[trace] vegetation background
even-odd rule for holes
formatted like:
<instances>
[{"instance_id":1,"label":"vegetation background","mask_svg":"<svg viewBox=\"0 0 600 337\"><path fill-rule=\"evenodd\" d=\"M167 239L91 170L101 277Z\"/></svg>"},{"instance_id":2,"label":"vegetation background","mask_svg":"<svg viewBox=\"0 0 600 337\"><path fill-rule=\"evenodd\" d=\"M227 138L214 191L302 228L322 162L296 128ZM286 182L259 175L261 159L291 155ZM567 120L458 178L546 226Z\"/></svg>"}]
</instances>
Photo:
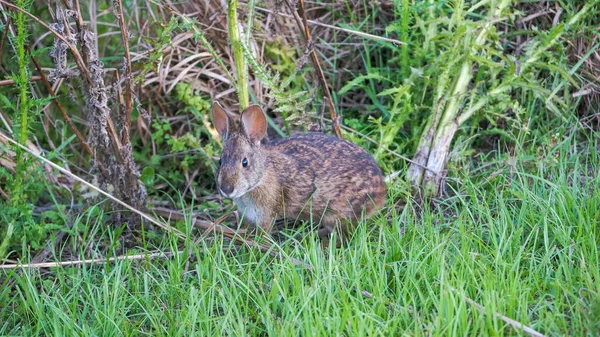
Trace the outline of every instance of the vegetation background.
<instances>
[{"instance_id":1,"label":"vegetation background","mask_svg":"<svg viewBox=\"0 0 600 337\"><path fill-rule=\"evenodd\" d=\"M600 336L600 138L600 1L416 0L255 1L70 1L0 0L0 323L0 335L126 335L370 335L467 335ZM215 99L234 111L250 102L261 104L268 113L270 139L308 130L336 133L370 150L385 172L389 188L388 205L382 214L361 224L347 248L322 250L316 237L308 232L300 243L294 240L295 228L279 241L243 239L233 233L237 225L230 202L215 194L214 175L221 143L210 123L210 106Z\"/></svg>"}]
</instances>

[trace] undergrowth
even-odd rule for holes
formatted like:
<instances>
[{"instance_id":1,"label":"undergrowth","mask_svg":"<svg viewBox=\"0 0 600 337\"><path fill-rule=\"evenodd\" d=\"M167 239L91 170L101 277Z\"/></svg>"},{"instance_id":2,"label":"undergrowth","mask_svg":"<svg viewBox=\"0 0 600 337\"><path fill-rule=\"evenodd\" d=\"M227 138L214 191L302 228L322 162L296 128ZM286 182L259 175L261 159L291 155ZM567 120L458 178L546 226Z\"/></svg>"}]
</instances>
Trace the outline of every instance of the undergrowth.
<instances>
[{"instance_id":1,"label":"undergrowth","mask_svg":"<svg viewBox=\"0 0 600 337\"><path fill-rule=\"evenodd\" d=\"M91 83L85 82L84 69L63 44L23 13L1 7L0 67L2 72L0 132L120 198L142 201L127 186L148 190L148 200L138 207L181 231L184 240L127 214L118 204L100 198L95 190L42 164L0 137L0 260L9 264L113 258L117 261L45 268L0 269L0 335L346 335L350 336L431 335L524 335L522 331L499 318L503 314L546 335L596 336L600 334L600 245L600 184L597 99L599 2L514 3L509 1L304 1L313 43L308 43L290 8L298 1L248 1L124 4L124 13L105 2L68 11L60 5L51 11L36 1L18 0L15 4L63 33L95 75ZM388 202L381 214L361 224L347 247L322 250L315 235L307 232L299 243L292 229L283 233L284 241L257 240L279 255L239 245L219 234L207 235L206 227L229 210L231 204L215 193L214 174L222 144L209 119L211 104L217 100L231 110L256 102L266 108L270 139L307 131L329 132L328 105L310 57L313 51L319 55L336 110L342 115L343 136L371 152L388 177ZM425 179L431 153L440 150L443 166L434 179L441 179L440 197L421 200L414 190ZM48 86L36 76L32 60L51 70ZM125 53L119 15L125 15L131 53ZM123 93L124 82L137 84L132 92ZM236 227L232 216L219 225ZM122 257L143 254L135 261ZM222 3L236 5L229 12Z\"/></svg>"}]
</instances>

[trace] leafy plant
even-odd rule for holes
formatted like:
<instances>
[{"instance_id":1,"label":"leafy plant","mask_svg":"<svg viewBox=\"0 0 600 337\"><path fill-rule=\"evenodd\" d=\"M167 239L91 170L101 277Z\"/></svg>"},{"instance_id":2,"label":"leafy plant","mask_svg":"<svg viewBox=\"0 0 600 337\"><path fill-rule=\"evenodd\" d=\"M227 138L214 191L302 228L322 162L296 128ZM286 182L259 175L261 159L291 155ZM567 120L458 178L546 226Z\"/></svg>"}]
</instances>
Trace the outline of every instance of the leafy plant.
<instances>
[{"instance_id":1,"label":"leafy plant","mask_svg":"<svg viewBox=\"0 0 600 337\"><path fill-rule=\"evenodd\" d=\"M383 111L381 142L383 147L388 148L398 143L413 143L415 155L407 173L407 177L414 189L422 191L425 196L436 196L440 192L452 142L460 128L468 129L467 120L477 130L478 122L485 121L493 125L502 120L515 120L520 124L522 108L517 97L518 93L528 93L544 104L546 109L561 118L561 110L567 106L564 101L545 87L545 79L548 69L574 85L578 85L559 62L547 52L555 46L567 27L571 27L584 17L592 5L588 3L566 23L557 24L552 30L537 32L537 36L524 46L525 54L518 56L506 52L508 39L498 27L511 24L520 15L509 0L472 2L461 0L444 3L424 2L411 7L404 1L395 1L397 20L386 28L389 33L397 33L408 44L392 47L393 55L387 63L388 70L399 67L399 71L393 72L375 69L349 82L339 93L344 94L359 87L367 92L373 104ZM400 135L409 130L418 130L416 137ZM373 91L372 81L378 81L382 87L378 92ZM383 154L379 148L377 155Z\"/></svg>"},{"instance_id":2,"label":"leafy plant","mask_svg":"<svg viewBox=\"0 0 600 337\"><path fill-rule=\"evenodd\" d=\"M36 179L38 175L35 164L20 146L14 146L14 172L10 172L8 168L0 168L0 180L6 181L10 194L9 199L5 202L0 201L0 259L5 257L8 249L12 247L17 238L35 248L39 248L40 242L46 237L40 234L44 232L43 227L35 223L32 214L33 207L31 201L36 200L42 187L41 183ZM28 68L29 58L29 53L26 47L28 36L27 26L28 22L27 17L20 11L11 14L16 27L16 33L12 37L15 48L18 72L9 77L14 81L18 96L18 105L12 104L11 99L6 96L1 95L6 109L13 112L15 122L12 130L16 140L21 146L28 147L29 136L33 121L41 106L47 103L48 99L34 99L29 91L30 81L30 73ZM26 9L31 5L32 1L28 0L19 0L15 3L19 8ZM0 155L10 153L6 150L0 149Z\"/></svg>"}]
</instances>

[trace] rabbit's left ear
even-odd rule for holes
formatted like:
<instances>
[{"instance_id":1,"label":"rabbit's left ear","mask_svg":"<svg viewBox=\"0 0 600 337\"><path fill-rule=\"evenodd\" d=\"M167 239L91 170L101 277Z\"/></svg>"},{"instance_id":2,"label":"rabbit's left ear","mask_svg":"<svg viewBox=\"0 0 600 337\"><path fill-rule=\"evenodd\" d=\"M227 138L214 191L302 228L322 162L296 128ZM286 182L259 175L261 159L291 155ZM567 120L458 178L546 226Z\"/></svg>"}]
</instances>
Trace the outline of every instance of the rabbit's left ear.
<instances>
[{"instance_id":1,"label":"rabbit's left ear","mask_svg":"<svg viewBox=\"0 0 600 337\"><path fill-rule=\"evenodd\" d=\"M252 141L256 142L260 142L264 137L266 133L267 129L267 123L266 118L263 111L261 107L257 105L251 105L242 112L241 119L243 128L245 133Z\"/></svg>"}]
</instances>

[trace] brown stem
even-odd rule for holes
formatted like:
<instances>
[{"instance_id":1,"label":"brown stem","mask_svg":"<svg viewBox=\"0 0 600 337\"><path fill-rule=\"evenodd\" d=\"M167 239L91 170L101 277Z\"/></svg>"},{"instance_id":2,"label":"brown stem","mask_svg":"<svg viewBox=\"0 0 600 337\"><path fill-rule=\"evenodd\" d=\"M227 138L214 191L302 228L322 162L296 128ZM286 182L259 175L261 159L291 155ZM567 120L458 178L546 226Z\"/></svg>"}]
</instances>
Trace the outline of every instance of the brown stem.
<instances>
[{"instance_id":1,"label":"brown stem","mask_svg":"<svg viewBox=\"0 0 600 337\"><path fill-rule=\"evenodd\" d=\"M0 86L11 85L15 83L16 82L12 79L7 79L9 80L0 80ZM30 82L34 82L39 81L43 78L40 76L32 76L27 80Z\"/></svg>"},{"instance_id":2,"label":"brown stem","mask_svg":"<svg viewBox=\"0 0 600 337\"><path fill-rule=\"evenodd\" d=\"M124 46L125 68L125 106L126 104L124 130L122 134L122 143L126 145L129 141L129 132L131 123L132 105L132 90L131 86L132 76L132 66L128 41L128 33L123 12L122 0L115 0L117 7L117 17L120 28Z\"/></svg>"},{"instance_id":3,"label":"brown stem","mask_svg":"<svg viewBox=\"0 0 600 337\"><path fill-rule=\"evenodd\" d=\"M80 7L79 0L74 0L75 6L75 8L77 15L76 25L79 32L82 32L83 30L83 25L84 25Z\"/></svg>"},{"instance_id":4,"label":"brown stem","mask_svg":"<svg viewBox=\"0 0 600 337\"><path fill-rule=\"evenodd\" d=\"M336 136L340 138L344 138L341 132L339 117L336 112L330 92L322 69L319 60L318 55L312 47L313 43L308 25L308 21L306 15L303 0L299 0L299 11L302 18L299 17L289 0L285 0L288 6L294 15L298 26L302 31L307 43L307 47L311 48L311 59L315 67L319 81L323 89L328 104L333 130Z\"/></svg>"},{"instance_id":5,"label":"brown stem","mask_svg":"<svg viewBox=\"0 0 600 337\"><path fill-rule=\"evenodd\" d=\"M79 3L79 0L74 0L76 16L75 22L79 37L79 41L81 45L85 44L83 31L84 27L84 24ZM85 48L82 48L81 52L84 63L87 64L89 63L89 59ZM73 8L70 4L69 0L64 0L63 2L66 8L73 10Z\"/></svg>"}]
</instances>

